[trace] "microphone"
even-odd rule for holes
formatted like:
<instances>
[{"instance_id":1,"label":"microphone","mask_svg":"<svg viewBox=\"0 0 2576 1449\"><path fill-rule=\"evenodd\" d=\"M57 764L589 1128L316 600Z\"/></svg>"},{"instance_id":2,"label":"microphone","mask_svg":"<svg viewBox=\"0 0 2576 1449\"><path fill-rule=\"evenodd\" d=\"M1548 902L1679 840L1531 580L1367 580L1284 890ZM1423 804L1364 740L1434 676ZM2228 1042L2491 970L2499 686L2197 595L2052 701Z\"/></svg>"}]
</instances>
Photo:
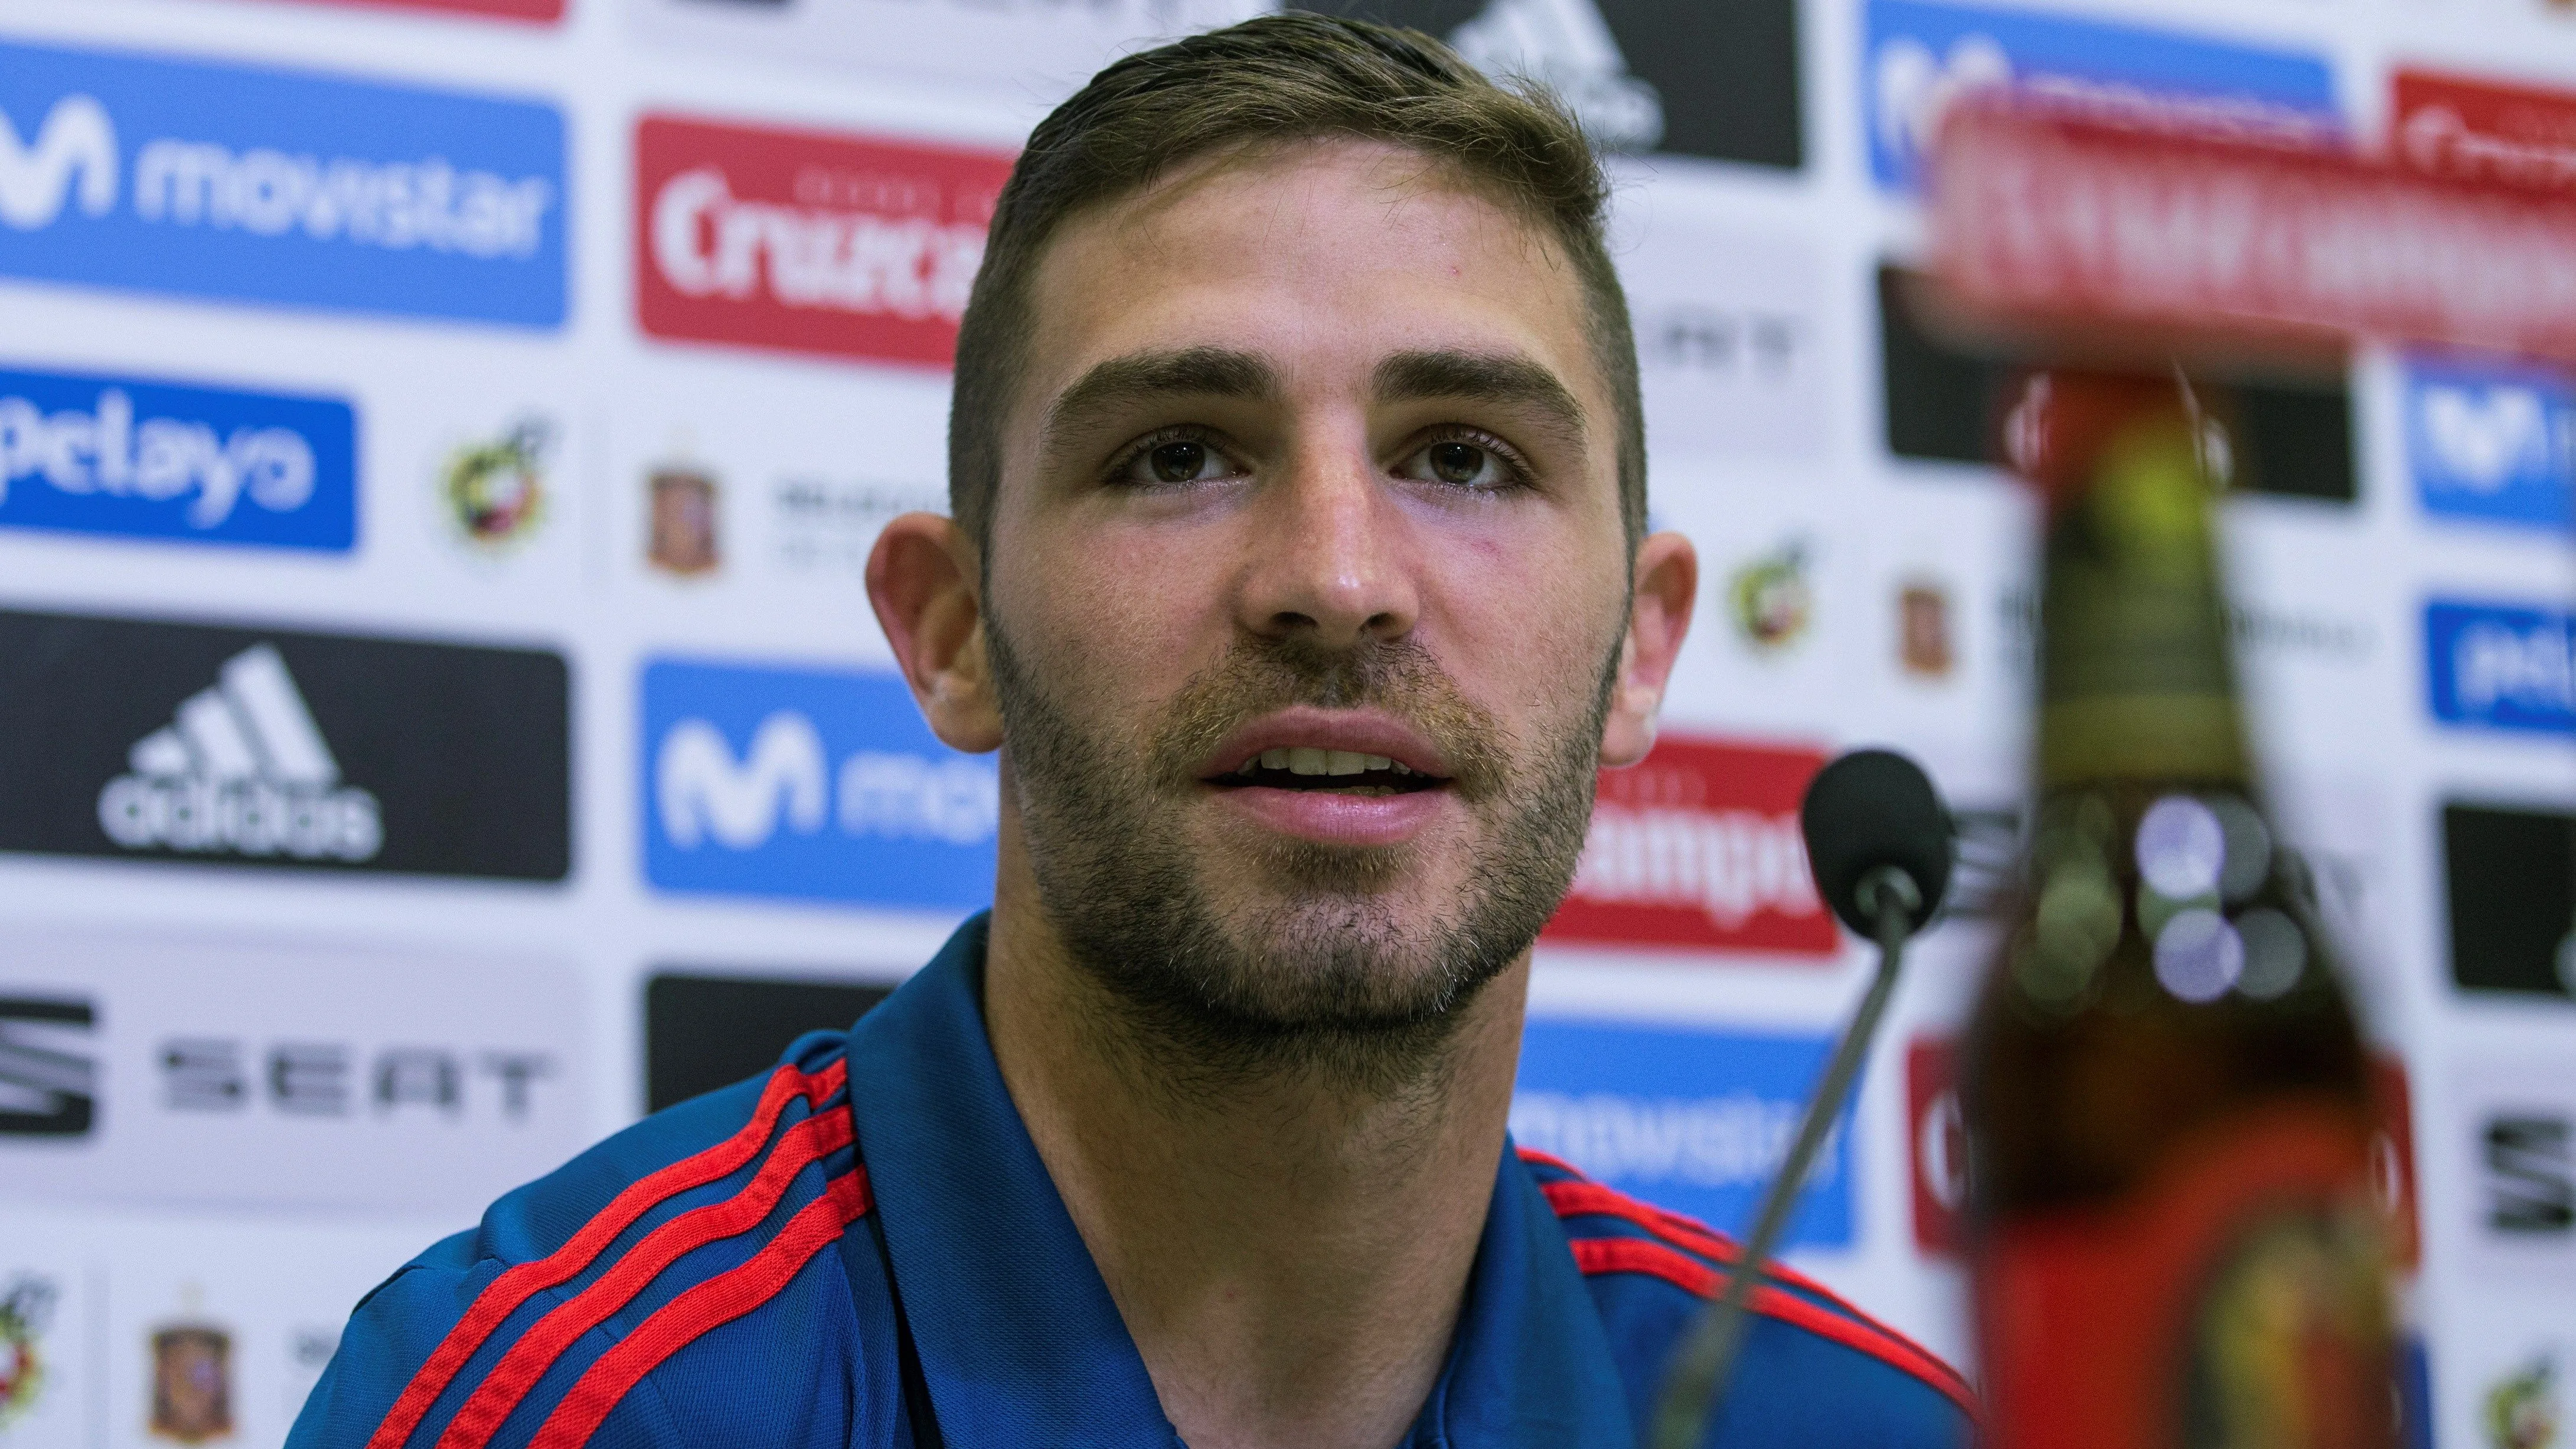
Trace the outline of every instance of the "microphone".
<instances>
[{"instance_id":1,"label":"microphone","mask_svg":"<svg viewBox=\"0 0 2576 1449\"><path fill-rule=\"evenodd\" d=\"M1813 778L1802 803L1801 822L1814 880L1824 900L1843 923L1879 946L1880 966L1809 1101L1797 1137L1767 1192L1721 1298L1700 1316L1667 1373L1650 1436L1651 1449L1699 1449L1724 1393L1749 1326L1748 1306L1763 1264L1771 1257L1812 1164L1844 1103L1898 979L1905 942L1932 920L1949 885L1954 859L1952 820L1926 774L1906 756L1881 748L1845 753Z\"/></svg>"}]
</instances>

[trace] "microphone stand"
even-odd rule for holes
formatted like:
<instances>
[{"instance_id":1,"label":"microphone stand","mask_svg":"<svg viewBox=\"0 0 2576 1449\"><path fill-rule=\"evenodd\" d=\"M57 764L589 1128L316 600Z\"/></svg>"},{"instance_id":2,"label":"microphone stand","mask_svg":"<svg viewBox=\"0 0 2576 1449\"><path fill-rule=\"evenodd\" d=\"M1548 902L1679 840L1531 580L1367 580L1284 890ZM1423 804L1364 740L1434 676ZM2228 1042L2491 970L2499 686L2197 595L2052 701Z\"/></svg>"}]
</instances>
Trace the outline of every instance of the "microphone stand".
<instances>
[{"instance_id":1,"label":"microphone stand","mask_svg":"<svg viewBox=\"0 0 2576 1449\"><path fill-rule=\"evenodd\" d=\"M1857 885L1854 899L1874 925L1881 963L1809 1104L1793 1145L1762 1202L1751 1236L1743 1245L1723 1296L1699 1317L1665 1380L1649 1440L1652 1449L1698 1449L1715 1414L1750 1326L1749 1305L1763 1265L1775 1250L1815 1157L1840 1112L1896 984L1914 913L1922 907L1922 894L1910 874L1895 865L1873 868Z\"/></svg>"}]
</instances>

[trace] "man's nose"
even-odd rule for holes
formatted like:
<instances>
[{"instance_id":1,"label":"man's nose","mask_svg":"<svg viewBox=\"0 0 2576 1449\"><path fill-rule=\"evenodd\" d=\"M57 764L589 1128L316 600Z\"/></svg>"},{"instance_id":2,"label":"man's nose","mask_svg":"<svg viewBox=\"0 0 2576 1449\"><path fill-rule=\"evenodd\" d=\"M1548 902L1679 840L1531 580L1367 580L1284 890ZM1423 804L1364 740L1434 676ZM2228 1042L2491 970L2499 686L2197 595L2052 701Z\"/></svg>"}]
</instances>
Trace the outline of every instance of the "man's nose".
<instances>
[{"instance_id":1,"label":"man's nose","mask_svg":"<svg viewBox=\"0 0 2576 1449\"><path fill-rule=\"evenodd\" d=\"M1407 520L1398 500L1363 446L1299 449L1286 470L1269 481L1252 512L1240 606L1244 626L1266 637L1299 637L1326 649L1351 648L1370 638L1387 640L1405 636L1415 625L1420 604L1409 559Z\"/></svg>"}]
</instances>

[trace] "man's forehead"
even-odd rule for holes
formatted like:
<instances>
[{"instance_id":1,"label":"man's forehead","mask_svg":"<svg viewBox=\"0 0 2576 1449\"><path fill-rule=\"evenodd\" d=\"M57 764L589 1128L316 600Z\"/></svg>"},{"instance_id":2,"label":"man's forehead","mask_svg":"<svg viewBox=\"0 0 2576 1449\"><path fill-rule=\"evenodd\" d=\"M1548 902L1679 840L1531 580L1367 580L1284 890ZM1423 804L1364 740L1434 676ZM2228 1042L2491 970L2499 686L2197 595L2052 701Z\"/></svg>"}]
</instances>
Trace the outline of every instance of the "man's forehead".
<instances>
[{"instance_id":1,"label":"man's forehead","mask_svg":"<svg viewBox=\"0 0 2576 1449\"><path fill-rule=\"evenodd\" d=\"M1407 350L1526 355L1557 372L1579 393L1589 381L1588 310L1579 275L1545 225L1447 161L1379 141L1336 139L1225 152L1187 165L1145 187L1076 212L1052 237L1032 275L1030 353L1021 402L1041 408L1098 364L1127 354L1204 345L1265 352L1290 365L1321 341L1342 340L1353 373L1378 370L1392 352ZM1297 324L1331 314L1347 325L1323 339ZM1300 341L1294 348L1261 347L1261 333ZM1437 330L1407 339L1388 335L1406 328ZM1380 337L1374 348L1353 327Z\"/></svg>"}]
</instances>

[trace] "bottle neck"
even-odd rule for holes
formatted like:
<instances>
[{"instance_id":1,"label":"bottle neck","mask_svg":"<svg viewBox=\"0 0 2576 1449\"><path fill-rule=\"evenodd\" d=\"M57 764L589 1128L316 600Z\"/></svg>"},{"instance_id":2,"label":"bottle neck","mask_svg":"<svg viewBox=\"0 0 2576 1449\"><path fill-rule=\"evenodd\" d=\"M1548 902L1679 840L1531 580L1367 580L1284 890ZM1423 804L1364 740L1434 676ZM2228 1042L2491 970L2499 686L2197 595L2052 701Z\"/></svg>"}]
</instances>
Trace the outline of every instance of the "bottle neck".
<instances>
[{"instance_id":1,"label":"bottle neck","mask_svg":"<svg viewBox=\"0 0 2576 1449\"><path fill-rule=\"evenodd\" d=\"M2040 625L2038 776L2043 791L2124 779L2248 785L2252 773L2229 649L2229 633L2212 522L2212 490L2202 466L2198 422L2172 388L2144 391L2134 382L2105 380L2088 397L2082 377L2054 376L2056 406L2094 406L2096 424L2065 440L2078 454L2060 457L2045 543Z\"/></svg>"}]
</instances>

